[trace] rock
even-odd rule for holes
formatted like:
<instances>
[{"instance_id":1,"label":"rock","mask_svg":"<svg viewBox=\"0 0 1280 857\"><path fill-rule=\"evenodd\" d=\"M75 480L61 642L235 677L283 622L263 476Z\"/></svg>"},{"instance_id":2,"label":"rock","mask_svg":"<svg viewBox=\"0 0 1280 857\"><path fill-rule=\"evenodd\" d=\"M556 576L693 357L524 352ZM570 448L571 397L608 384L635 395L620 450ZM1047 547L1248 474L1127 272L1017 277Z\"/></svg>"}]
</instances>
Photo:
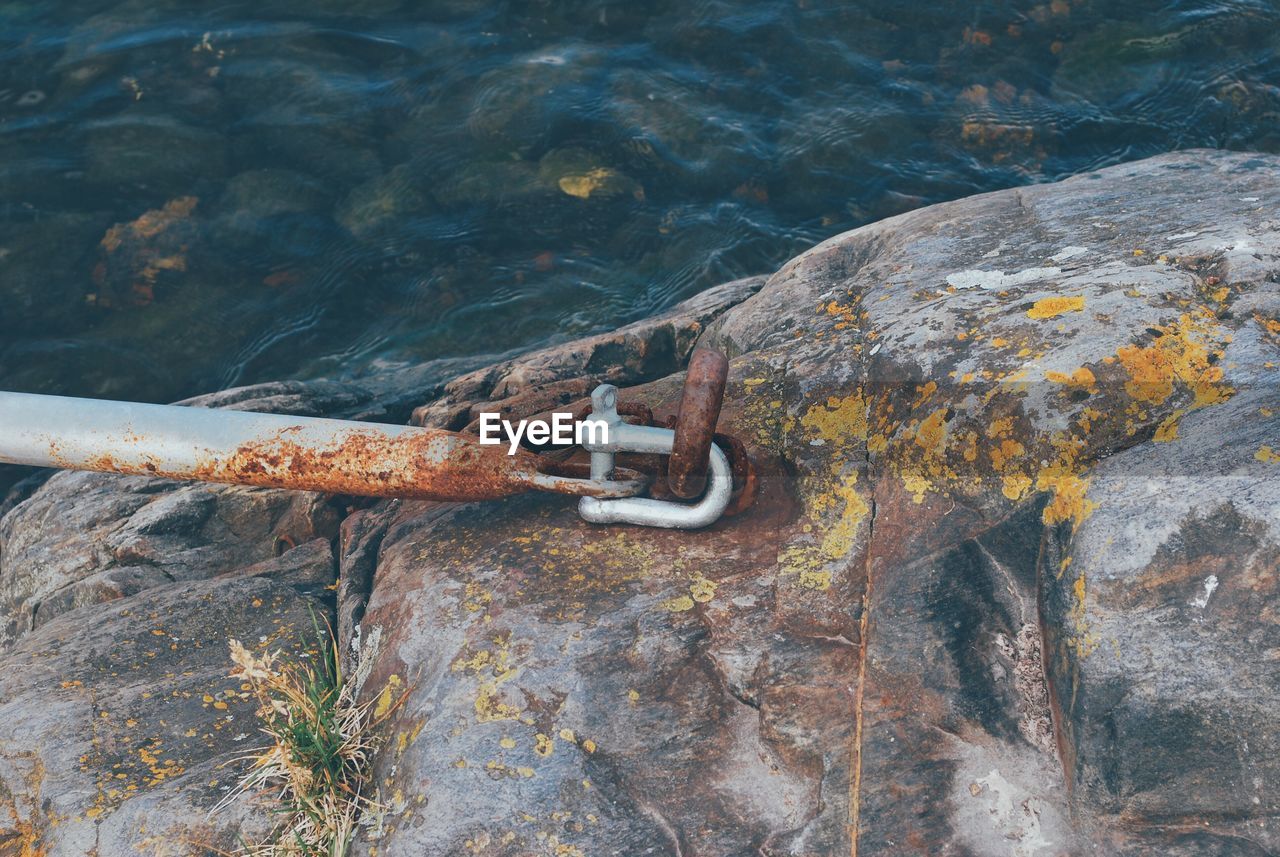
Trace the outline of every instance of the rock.
<instances>
[{"instance_id":1,"label":"rock","mask_svg":"<svg viewBox=\"0 0 1280 857\"><path fill-rule=\"evenodd\" d=\"M1271 451L1280 432L1273 414L1277 401L1276 379L1246 378L1236 371L1236 392L1228 401L1181 417L1175 441L1130 448L1103 461L1092 472L1087 497L1097 507L1075 528L1060 527L1046 546L1045 612L1056 697L1060 702L1067 777L1078 812L1156 828L1171 818L1220 818L1174 854L1197 854L1243 840L1270 852L1280 845L1280 836L1270 822L1280 801L1266 784L1280 773L1280 716L1274 703L1280 678L1280 626L1276 618L1280 569L1280 485ZM1276 339L1251 319L1235 327L1223 359L1226 365L1243 368L1275 355Z\"/></svg>"},{"instance_id":2,"label":"rock","mask_svg":"<svg viewBox=\"0 0 1280 857\"><path fill-rule=\"evenodd\" d=\"M428 211L432 203L421 187L422 179L409 164L402 164L383 174L355 187L339 205L335 215L335 220L357 238L370 238L382 232L402 229L404 220Z\"/></svg>"},{"instance_id":3,"label":"rock","mask_svg":"<svg viewBox=\"0 0 1280 857\"><path fill-rule=\"evenodd\" d=\"M266 561L293 545L336 534L337 514L315 495L200 485L178 485L166 480L87 473L60 473L0 522L0 616L0 649L8 646L31 630L64 613L170 583L211 578L225 571Z\"/></svg>"},{"instance_id":4,"label":"rock","mask_svg":"<svg viewBox=\"0 0 1280 857\"><path fill-rule=\"evenodd\" d=\"M99 766L91 738L92 705L156 716L133 691L157 683L157 674L120 669L146 643L122 611L171 609L178 628L190 603L216 592L211 624L249 637L260 618L242 607L249 588L288 624L338 564L337 625L350 677L366 700L405 699L380 725L374 772L382 812L355 846L356 854L560 853L767 854L1176 855L1271 853L1280 847L1271 782L1278 772L1275 582L1280 566L1278 315L1280 158L1194 150L914 211L825 241L769 277L728 284L622 330L510 357L444 382L442 365L337 383L271 385L213 396L206 404L407 416L412 388L418 423L463 428L483 409L521 416L574 405L603 379L665 418L678 406L684 362L696 341L720 346L733 356L721 427L746 441L756 459L763 493L754 507L696 534L584 524L568 498L533 494L485 504L385 502L350 512L336 535L314 500L296 499L317 535L274 558L261 521L244 538L227 523L244 506L234 491L119 481L114 492L84 476L56 476L0 521L0 575L11 650L0 658L0 793L15 807L16 833L53 854L83 851ZM139 824L195 824L215 797L205 765L236 752L220 734L208 745L176 744L178 773L104 808L95 832L100 854L131 853ZM212 641L191 654L193 675L163 679L181 692L211 686L224 654ZM176 700L164 729L207 731L204 708ZM260 807L235 805L246 815L214 817L216 842L261 822ZM108 748L186 735L150 727L131 744L111 721ZM36 662L67 696L34 696ZM118 665L102 653L110 637L126 640Z\"/></svg>"},{"instance_id":5,"label":"rock","mask_svg":"<svg viewBox=\"0 0 1280 857\"><path fill-rule=\"evenodd\" d=\"M93 263L91 255L75 248L93 247L109 223L105 216L68 213L45 213L35 222L5 225L0 231L0 328L11 337L34 334L73 331L86 322L85 296L88 291L88 273Z\"/></svg>"},{"instance_id":6,"label":"rock","mask_svg":"<svg viewBox=\"0 0 1280 857\"><path fill-rule=\"evenodd\" d=\"M595 101L598 88L608 71L603 52L578 46L560 46L526 55L485 74L476 82L466 126L474 143L479 147L497 154L524 154L545 149L558 127L568 123L567 105Z\"/></svg>"},{"instance_id":7,"label":"rock","mask_svg":"<svg viewBox=\"0 0 1280 857\"><path fill-rule=\"evenodd\" d=\"M608 333L529 353L458 377L444 386L444 395L414 411L414 424L454 429L464 428L480 409L528 415L586 397L595 385L606 382L630 386L677 371L683 364L706 325L731 306L744 300L763 284L763 278L755 276L710 289L666 312Z\"/></svg>"},{"instance_id":8,"label":"rock","mask_svg":"<svg viewBox=\"0 0 1280 857\"><path fill-rule=\"evenodd\" d=\"M271 827L270 807L239 801L230 810L210 815L244 768L234 761L262 743L253 699L228 677L228 637L236 637L255 647L284 648L292 657L315 652L312 613L324 614L323 583L306 594L285 581L257 575L162 584L106 604L60 616L29 635L4 655L0 686L0 841L15 854L99 854L103 857L141 853L196 855L233 851L243 840L254 841Z\"/></svg>"},{"instance_id":9,"label":"rock","mask_svg":"<svg viewBox=\"0 0 1280 857\"><path fill-rule=\"evenodd\" d=\"M1269 215L1280 198L1280 158L1192 151L919 210L830 239L782 268L757 294L711 318L701 338L734 354L722 427L750 442L760 466L764 496L752 510L695 535L583 524L563 498L525 497L484 505L397 504L361 514L339 557L352 579L373 582L368 603L350 635L365 696L408 688L408 699L387 724L374 771L391 809L364 853L460 853L470 842L496 855L606 847L624 853L1086 854L1098 845L1115 854L1267 853L1278 846L1268 782L1276 776L1273 590L1280 540L1274 480L1279 233ZM531 356L454 382L418 418L452 426L520 395L534 408L579 393L588 348L578 344ZM670 414L679 398L678 360L621 372L630 397ZM636 364L627 349L611 344L601 365Z\"/></svg>"},{"instance_id":10,"label":"rock","mask_svg":"<svg viewBox=\"0 0 1280 857\"><path fill-rule=\"evenodd\" d=\"M539 160L539 179L550 189L579 200L602 199L618 196L627 196L643 200L643 190L638 183L615 168L607 165L592 152L575 148L562 148L550 151Z\"/></svg>"},{"instance_id":11,"label":"rock","mask_svg":"<svg viewBox=\"0 0 1280 857\"><path fill-rule=\"evenodd\" d=\"M220 74L228 101L239 117L239 132L231 142L236 163L301 170L344 187L370 179L382 172L373 106L359 80L368 73L358 61L336 52L287 41L264 44L265 51L239 51L227 59ZM288 99L280 99L281 91L290 93Z\"/></svg>"},{"instance_id":12,"label":"rock","mask_svg":"<svg viewBox=\"0 0 1280 857\"><path fill-rule=\"evenodd\" d=\"M551 190L539 180L536 165L524 161L498 158L477 158L442 170L420 162L423 175L429 179L432 197L443 207L457 209L475 205L518 204L533 210L553 198Z\"/></svg>"},{"instance_id":13,"label":"rock","mask_svg":"<svg viewBox=\"0 0 1280 857\"><path fill-rule=\"evenodd\" d=\"M128 48L138 49L137 35L161 22L169 7L176 5L170 0L152 3L139 0L125 0L125 2L111 4L111 8L85 17L67 34L64 50L54 69L62 74L64 86L78 92L126 63L131 52Z\"/></svg>"},{"instance_id":14,"label":"rock","mask_svg":"<svg viewBox=\"0 0 1280 857\"><path fill-rule=\"evenodd\" d=\"M167 117L143 112L127 112L118 116L89 123L86 128L85 177L87 181L105 187L141 186L159 195L188 194L199 191L202 181L222 179L227 173L227 141L217 133L177 122Z\"/></svg>"},{"instance_id":15,"label":"rock","mask_svg":"<svg viewBox=\"0 0 1280 857\"><path fill-rule=\"evenodd\" d=\"M688 87L681 87L656 70L621 68L609 77L609 93L606 103L612 119L631 141L636 155L666 174L665 181L679 181L709 193L721 196L767 171L769 145L754 135L746 124L720 114L709 95Z\"/></svg>"},{"instance_id":16,"label":"rock","mask_svg":"<svg viewBox=\"0 0 1280 857\"><path fill-rule=\"evenodd\" d=\"M235 217L262 220L279 215L314 212L323 209L330 200L330 192L314 177L296 171L284 169L256 169L239 173L228 182L219 201L219 213Z\"/></svg>"},{"instance_id":17,"label":"rock","mask_svg":"<svg viewBox=\"0 0 1280 857\"><path fill-rule=\"evenodd\" d=\"M287 258L300 247L321 247L338 234L328 214L332 203L331 192L312 176L286 169L256 169L239 173L228 182L216 206L216 217L210 225L211 232L210 243L222 250L261 253L268 247Z\"/></svg>"},{"instance_id":18,"label":"rock","mask_svg":"<svg viewBox=\"0 0 1280 857\"><path fill-rule=\"evenodd\" d=\"M0 519L0 790L0 853L124 855L143 851L195 857L260 837L271 826L270 808L241 803L215 816L207 815L233 785L240 769L234 760L259 744L254 702L229 678L228 637L297 654L315 649L314 623L332 614L338 510L320 495L192 484L90 473L58 473ZM259 410L281 400L278 386L214 397Z\"/></svg>"}]
</instances>

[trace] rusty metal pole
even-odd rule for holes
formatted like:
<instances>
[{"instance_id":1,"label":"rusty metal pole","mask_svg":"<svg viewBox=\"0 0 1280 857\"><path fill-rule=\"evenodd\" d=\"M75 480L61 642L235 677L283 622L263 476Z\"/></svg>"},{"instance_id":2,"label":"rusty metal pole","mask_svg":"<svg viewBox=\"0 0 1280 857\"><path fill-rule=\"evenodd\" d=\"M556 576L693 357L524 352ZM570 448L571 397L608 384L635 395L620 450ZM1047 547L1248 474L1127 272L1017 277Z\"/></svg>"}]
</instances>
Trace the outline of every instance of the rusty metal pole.
<instances>
[{"instance_id":1,"label":"rusty metal pole","mask_svg":"<svg viewBox=\"0 0 1280 857\"><path fill-rule=\"evenodd\" d=\"M523 449L509 456L504 445L481 445L476 437L441 430L229 410L154 405L0 392L0 463L134 474L361 496L465 501L498 498L533 490L606 498L635 496L645 488L645 480L630 472L592 480L540 472L538 456Z\"/></svg>"}]
</instances>

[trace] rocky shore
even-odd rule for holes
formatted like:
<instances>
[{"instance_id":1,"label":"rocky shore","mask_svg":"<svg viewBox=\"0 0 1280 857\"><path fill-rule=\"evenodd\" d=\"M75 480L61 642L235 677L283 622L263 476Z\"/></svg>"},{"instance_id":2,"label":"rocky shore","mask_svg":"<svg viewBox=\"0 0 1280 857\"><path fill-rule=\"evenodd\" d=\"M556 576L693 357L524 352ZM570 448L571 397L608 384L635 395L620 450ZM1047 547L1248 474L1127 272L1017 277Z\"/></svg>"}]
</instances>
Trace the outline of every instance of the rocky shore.
<instances>
[{"instance_id":1,"label":"rocky shore","mask_svg":"<svg viewBox=\"0 0 1280 857\"><path fill-rule=\"evenodd\" d=\"M68 472L23 483L0 517L0 855L202 855L232 850L271 827L269 802L245 799L212 816L258 739L249 695L229 677L228 638L306 658L313 613L329 616L363 699L404 699L383 724L373 772L385 811L361 833L357 854L738 855L1264 855L1280 851L1280 478L1280 157L1193 150L912 211L827 240L769 276L726 284L621 330L481 365L442 361L345 382L279 383L212 394L191 404L466 427L481 409L523 417L578 402L603 379L668 415L678 402L684 363L696 342L718 345L733 359L721 426L747 442L762 472L762 495L751 511L694 534L583 524L567 499L532 495L486 504L352 503L341 498Z\"/></svg>"}]
</instances>

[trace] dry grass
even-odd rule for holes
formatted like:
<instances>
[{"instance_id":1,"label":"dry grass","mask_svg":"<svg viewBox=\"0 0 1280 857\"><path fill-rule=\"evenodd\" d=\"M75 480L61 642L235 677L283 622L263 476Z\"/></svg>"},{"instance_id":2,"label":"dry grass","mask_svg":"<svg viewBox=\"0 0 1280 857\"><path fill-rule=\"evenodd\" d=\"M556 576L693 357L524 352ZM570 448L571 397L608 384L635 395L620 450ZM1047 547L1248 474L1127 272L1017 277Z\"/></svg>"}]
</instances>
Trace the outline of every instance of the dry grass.
<instances>
[{"instance_id":1,"label":"dry grass","mask_svg":"<svg viewBox=\"0 0 1280 857\"><path fill-rule=\"evenodd\" d=\"M231 675L248 684L258 700L258 715L269 744L246 757L253 765L219 809L246 793L265 795L275 800L281 818L265 842L243 846L239 853L248 857L344 857L363 815L381 809L369 794L369 759L375 745L369 731L377 724L370 715L370 703L357 705L351 686L344 682L334 644L324 645L320 664L282 662L279 652L255 655L236 640L230 640L231 658L236 666Z\"/></svg>"}]
</instances>

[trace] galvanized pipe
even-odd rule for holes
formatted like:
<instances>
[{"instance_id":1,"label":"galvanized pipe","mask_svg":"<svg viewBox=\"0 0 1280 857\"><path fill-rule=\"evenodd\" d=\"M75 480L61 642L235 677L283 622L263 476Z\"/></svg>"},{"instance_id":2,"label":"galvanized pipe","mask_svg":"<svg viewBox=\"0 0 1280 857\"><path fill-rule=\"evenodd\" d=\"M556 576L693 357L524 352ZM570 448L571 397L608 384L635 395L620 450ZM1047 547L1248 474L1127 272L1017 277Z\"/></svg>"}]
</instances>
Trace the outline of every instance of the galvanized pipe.
<instances>
[{"instance_id":1,"label":"galvanized pipe","mask_svg":"<svg viewBox=\"0 0 1280 857\"><path fill-rule=\"evenodd\" d=\"M504 445L481 445L477 438L443 430L229 410L154 405L0 392L0 462L55 468L100 471L361 496L468 501L499 498L534 489L594 497L627 497L643 491L644 480L588 480L540 472L537 455L522 449L509 456Z\"/></svg>"}]
</instances>

